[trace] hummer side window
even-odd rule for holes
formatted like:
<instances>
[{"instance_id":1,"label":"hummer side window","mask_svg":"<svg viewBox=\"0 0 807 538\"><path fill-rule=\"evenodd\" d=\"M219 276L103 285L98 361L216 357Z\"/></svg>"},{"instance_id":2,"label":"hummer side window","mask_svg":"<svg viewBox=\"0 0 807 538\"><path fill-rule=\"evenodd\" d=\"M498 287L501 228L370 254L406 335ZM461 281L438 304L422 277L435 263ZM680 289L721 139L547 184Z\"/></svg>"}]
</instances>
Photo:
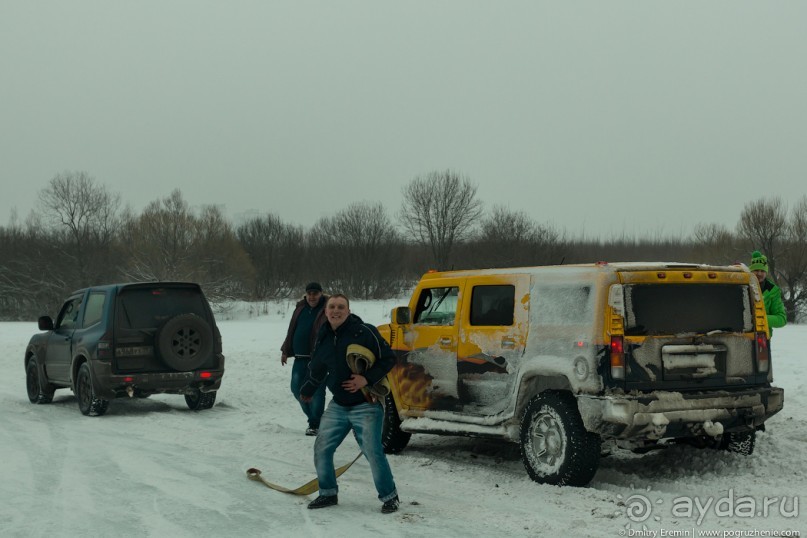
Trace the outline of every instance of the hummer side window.
<instances>
[{"instance_id":1,"label":"hummer side window","mask_svg":"<svg viewBox=\"0 0 807 538\"><path fill-rule=\"evenodd\" d=\"M414 323L433 325L453 325L455 319L458 300L458 287L446 287L444 288L432 288L422 290L417 303L414 319Z\"/></svg>"},{"instance_id":2,"label":"hummer side window","mask_svg":"<svg viewBox=\"0 0 807 538\"><path fill-rule=\"evenodd\" d=\"M473 287L470 317L470 324L474 326L512 326L514 317L515 291L515 286L511 285L487 285Z\"/></svg>"},{"instance_id":3,"label":"hummer side window","mask_svg":"<svg viewBox=\"0 0 807 538\"><path fill-rule=\"evenodd\" d=\"M560 325L578 325L587 323L591 315L592 303L591 288L587 286L564 286L537 286L534 292L537 298L537 308L534 314L537 324L553 326Z\"/></svg>"}]
</instances>

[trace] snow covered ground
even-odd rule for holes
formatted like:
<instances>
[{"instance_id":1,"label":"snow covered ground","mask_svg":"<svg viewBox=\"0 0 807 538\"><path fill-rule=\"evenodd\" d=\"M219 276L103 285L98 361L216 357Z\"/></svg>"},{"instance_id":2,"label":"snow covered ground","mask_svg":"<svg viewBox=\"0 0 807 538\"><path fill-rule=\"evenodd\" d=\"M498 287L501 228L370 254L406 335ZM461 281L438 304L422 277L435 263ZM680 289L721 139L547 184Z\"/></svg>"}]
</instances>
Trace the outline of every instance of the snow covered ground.
<instances>
[{"instance_id":1,"label":"snow covered ground","mask_svg":"<svg viewBox=\"0 0 807 538\"><path fill-rule=\"evenodd\" d=\"M115 400L104 417L82 417L70 390L58 390L51 405L32 405L27 400L22 359L27 341L36 330L36 323L0 323L1 366L6 378L0 389L0 537L123 536L127 537L370 536L662 536L704 536L703 531L716 531L715 536L764 536L766 531L807 531L807 515L800 514L807 489L807 359L807 326L791 326L776 331L773 341L775 384L785 388L785 407L758 436L756 451L751 457L681 446L642 455L620 453L603 459L597 475L587 489L538 485L528 478L514 445L476 439L414 435L405 452L389 458L403 503L400 512L382 516L366 461L360 459L340 480L340 504L334 508L309 512L305 505L316 496L298 497L276 492L246 478L245 469L257 466L270 481L295 487L313 478L312 449L314 438L302 435L307 422L288 389L291 366L281 367L279 353L292 303L272 304L262 316L220 321L227 361L225 377L214 409L197 413L188 410L181 396L159 395L143 400ZM385 323L391 307L404 301L387 302L356 302L352 310L370 323ZM359 450L350 436L337 453L337 465L349 461Z\"/></svg>"}]
</instances>

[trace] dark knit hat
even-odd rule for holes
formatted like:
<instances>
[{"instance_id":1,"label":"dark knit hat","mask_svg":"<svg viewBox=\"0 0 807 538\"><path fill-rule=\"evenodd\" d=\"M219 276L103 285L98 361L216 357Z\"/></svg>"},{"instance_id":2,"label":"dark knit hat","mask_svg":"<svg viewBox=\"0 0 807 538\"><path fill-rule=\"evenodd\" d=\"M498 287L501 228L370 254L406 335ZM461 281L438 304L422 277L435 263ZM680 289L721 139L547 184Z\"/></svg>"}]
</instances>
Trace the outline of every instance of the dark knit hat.
<instances>
[{"instance_id":1,"label":"dark knit hat","mask_svg":"<svg viewBox=\"0 0 807 538\"><path fill-rule=\"evenodd\" d=\"M749 268L752 272L758 270L768 272L769 270L767 257L757 250L752 253L752 259Z\"/></svg>"},{"instance_id":2,"label":"dark knit hat","mask_svg":"<svg viewBox=\"0 0 807 538\"><path fill-rule=\"evenodd\" d=\"M321 285L317 282L311 282L306 285L305 291L307 292L312 291L317 291L322 292L323 290Z\"/></svg>"}]
</instances>

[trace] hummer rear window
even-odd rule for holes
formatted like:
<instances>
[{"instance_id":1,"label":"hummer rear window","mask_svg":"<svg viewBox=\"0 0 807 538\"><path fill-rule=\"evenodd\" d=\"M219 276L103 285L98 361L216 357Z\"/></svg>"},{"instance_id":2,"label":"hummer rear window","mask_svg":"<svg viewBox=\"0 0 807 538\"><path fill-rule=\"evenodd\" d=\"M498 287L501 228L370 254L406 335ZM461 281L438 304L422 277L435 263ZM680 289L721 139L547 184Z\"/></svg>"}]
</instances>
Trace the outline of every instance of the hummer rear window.
<instances>
[{"instance_id":1,"label":"hummer rear window","mask_svg":"<svg viewBox=\"0 0 807 538\"><path fill-rule=\"evenodd\" d=\"M160 327L169 319L180 314L193 313L205 319L207 318L203 297L199 291L191 288L135 288L125 290L119 295L117 324L123 328L137 329L156 328Z\"/></svg>"},{"instance_id":2,"label":"hummer rear window","mask_svg":"<svg viewBox=\"0 0 807 538\"><path fill-rule=\"evenodd\" d=\"M751 330L750 303L747 286L727 285L670 284L666 285L634 285L625 287L626 319L627 324L625 335L646 335L696 333L702 334L715 331L732 332L742 332Z\"/></svg>"}]
</instances>

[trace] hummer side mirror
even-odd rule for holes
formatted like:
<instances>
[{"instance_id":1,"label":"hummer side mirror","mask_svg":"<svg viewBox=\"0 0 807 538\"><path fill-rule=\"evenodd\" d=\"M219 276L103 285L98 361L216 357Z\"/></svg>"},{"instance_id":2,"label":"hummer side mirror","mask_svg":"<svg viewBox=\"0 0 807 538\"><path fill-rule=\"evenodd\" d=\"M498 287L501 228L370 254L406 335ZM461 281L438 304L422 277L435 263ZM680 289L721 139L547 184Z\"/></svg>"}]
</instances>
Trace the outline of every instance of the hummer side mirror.
<instances>
[{"instance_id":1,"label":"hummer side mirror","mask_svg":"<svg viewBox=\"0 0 807 538\"><path fill-rule=\"evenodd\" d=\"M410 323L411 319L411 312L409 307L404 306L400 307L393 308L391 318L397 324L406 324Z\"/></svg>"}]
</instances>

